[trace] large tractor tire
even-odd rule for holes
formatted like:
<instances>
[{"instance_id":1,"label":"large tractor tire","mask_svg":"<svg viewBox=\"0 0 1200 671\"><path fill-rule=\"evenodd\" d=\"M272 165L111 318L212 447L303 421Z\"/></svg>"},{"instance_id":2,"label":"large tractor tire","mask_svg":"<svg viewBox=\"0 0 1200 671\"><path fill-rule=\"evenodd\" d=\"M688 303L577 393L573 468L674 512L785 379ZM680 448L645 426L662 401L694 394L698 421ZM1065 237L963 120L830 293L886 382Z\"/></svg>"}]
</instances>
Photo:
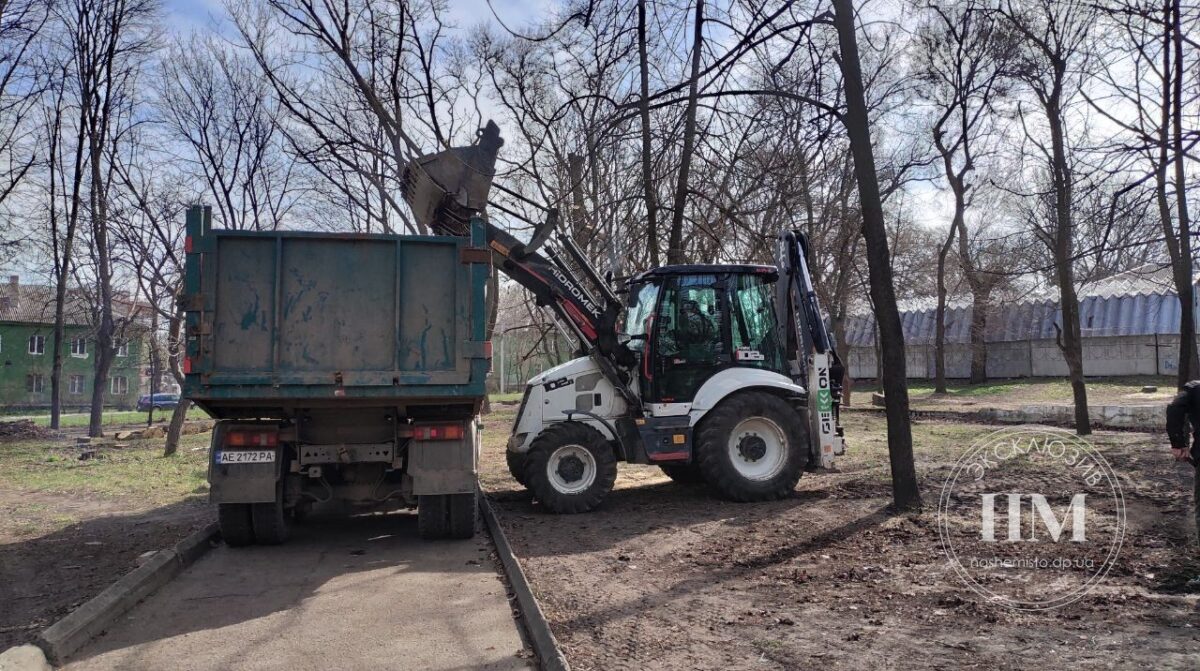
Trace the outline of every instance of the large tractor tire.
<instances>
[{"instance_id":1,"label":"large tractor tire","mask_svg":"<svg viewBox=\"0 0 1200 671\"><path fill-rule=\"evenodd\" d=\"M251 504L233 503L218 504L218 523L222 538L227 546L234 547L240 547L252 545L256 543L251 514Z\"/></svg>"},{"instance_id":2,"label":"large tractor tire","mask_svg":"<svg viewBox=\"0 0 1200 671\"><path fill-rule=\"evenodd\" d=\"M563 514L587 512L598 507L614 486L617 472L616 458L612 447L596 429L578 422L568 421L553 424L544 430L533 442L525 460L525 479L528 487L539 502L552 512Z\"/></svg>"},{"instance_id":3,"label":"large tractor tire","mask_svg":"<svg viewBox=\"0 0 1200 671\"><path fill-rule=\"evenodd\" d=\"M527 459L527 453L518 453L506 450L506 462L511 475L522 487L528 488L528 484L525 475L525 467Z\"/></svg>"},{"instance_id":4,"label":"large tractor tire","mask_svg":"<svg viewBox=\"0 0 1200 671\"><path fill-rule=\"evenodd\" d=\"M702 419L697 432L697 464L706 481L725 498L743 502L778 500L789 496L794 489L807 462L807 431L801 414L784 399L763 391L744 391L728 397Z\"/></svg>"},{"instance_id":5,"label":"large tractor tire","mask_svg":"<svg viewBox=\"0 0 1200 671\"><path fill-rule=\"evenodd\" d=\"M478 504L475 492L460 494L424 495L418 496L418 530L421 537L427 540L454 539L468 539L474 536L477 522Z\"/></svg>"},{"instance_id":6,"label":"large tractor tire","mask_svg":"<svg viewBox=\"0 0 1200 671\"><path fill-rule=\"evenodd\" d=\"M703 484L705 481L704 477L697 464L665 464L658 467L673 481L680 484L688 485Z\"/></svg>"}]
</instances>

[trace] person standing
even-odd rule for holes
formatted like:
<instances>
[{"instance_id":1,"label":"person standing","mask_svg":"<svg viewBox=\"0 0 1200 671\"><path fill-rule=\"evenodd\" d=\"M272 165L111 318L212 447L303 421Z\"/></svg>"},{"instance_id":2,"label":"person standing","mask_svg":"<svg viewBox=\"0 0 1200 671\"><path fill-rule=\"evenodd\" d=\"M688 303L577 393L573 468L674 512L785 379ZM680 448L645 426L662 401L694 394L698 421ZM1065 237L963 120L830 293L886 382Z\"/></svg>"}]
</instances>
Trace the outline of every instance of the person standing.
<instances>
[{"instance_id":1,"label":"person standing","mask_svg":"<svg viewBox=\"0 0 1200 671\"><path fill-rule=\"evenodd\" d=\"M1193 501L1198 538L1200 538L1200 380L1194 380L1185 384L1173 400L1168 405L1166 411L1166 422L1168 435L1175 460L1188 462L1195 468L1194 479L1194 494ZM1188 439L1190 431L1192 438L1190 449Z\"/></svg>"}]
</instances>

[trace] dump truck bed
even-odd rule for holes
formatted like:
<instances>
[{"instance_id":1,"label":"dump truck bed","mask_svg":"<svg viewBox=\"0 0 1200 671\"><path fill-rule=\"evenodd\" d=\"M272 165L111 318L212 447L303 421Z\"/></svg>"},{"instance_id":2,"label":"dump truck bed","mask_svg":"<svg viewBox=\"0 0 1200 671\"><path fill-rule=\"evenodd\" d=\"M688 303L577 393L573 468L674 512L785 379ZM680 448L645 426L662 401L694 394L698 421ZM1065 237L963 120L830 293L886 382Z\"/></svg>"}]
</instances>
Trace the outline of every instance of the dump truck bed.
<instances>
[{"instance_id":1,"label":"dump truck bed","mask_svg":"<svg viewBox=\"0 0 1200 671\"><path fill-rule=\"evenodd\" d=\"M485 342L486 320L485 294L489 269L482 222L474 221L471 237L340 234L293 231L255 232L211 229L209 209L189 211L184 304L186 315L185 395L217 417L259 416L298 407L473 402L484 397L491 347Z\"/></svg>"}]
</instances>

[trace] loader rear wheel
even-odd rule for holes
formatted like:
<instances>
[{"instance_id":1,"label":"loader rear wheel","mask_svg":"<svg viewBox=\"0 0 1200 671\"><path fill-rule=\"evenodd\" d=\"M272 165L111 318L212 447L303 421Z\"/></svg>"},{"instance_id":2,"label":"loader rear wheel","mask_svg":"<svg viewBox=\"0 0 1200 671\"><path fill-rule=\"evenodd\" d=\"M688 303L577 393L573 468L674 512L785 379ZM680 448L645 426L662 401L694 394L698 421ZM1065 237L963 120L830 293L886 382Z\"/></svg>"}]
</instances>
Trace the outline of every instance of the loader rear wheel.
<instances>
[{"instance_id":1,"label":"loader rear wheel","mask_svg":"<svg viewBox=\"0 0 1200 671\"><path fill-rule=\"evenodd\" d=\"M807 462L807 433L801 415L784 399L766 392L748 391L728 397L702 419L697 432L697 463L707 482L726 498L742 502L775 500L787 497L794 489Z\"/></svg>"},{"instance_id":2,"label":"loader rear wheel","mask_svg":"<svg viewBox=\"0 0 1200 671\"><path fill-rule=\"evenodd\" d=\"M527 453L518 453L506 450L506 462L511 475L521 486L528 488L528 483L525 476L525 466L527 459Z\"/></svg>"},{"instance_id":3,"label":"loader rear wheel","mask_svg":"<svg viewBox=\"0 0 1200 671\"><path fill-rule=\"evenodd\" d=\"M227 546L234 547L241 547L255 544L254 530L252 524L250 504L234 503L223 503L218 505L218 523L222 538Z\"/></svg>"},{"instance_id":4,"label":"loader rear wheel","mask_svg":"<svg viewBox=\"0 0 1200 671\"><path fill-rule=\"evenodd\" d=\"M282 488L280 484L275 501L251 504L251 515L255 538L259 544L277 545L284 543L290 535L290 527L287 512L284 507L282 497Z\"/></svg>"},{"instance_id":5,"label":"loader rear wheel","mask_svg":"<svg viewBox=\"0 0 1200 671\"><path fill-rule=\"evenodd\" d=\"M612 447L596 429L578 422L567 421L553 424L544 430L533 442L525 460L525 479L528 487L540 503L553 512L563 514L587 512L598 507L613 487L617 473L616 458Z\"/></svg>"},{"instance_id":6,"label":"loader rear wheel","mask_svg":"<svg viewBox=\"0 0 1200 671\"><path fill-rule=\"evenodd\" d=\"M468 539L474 536L477 518L478 504L475 492L460 494L436 495L422 495L418 497L418 530L421 537L427 540L452 539Z\"/></svg>"},{"instance_id":7,"label":"loader rear wheel","mask_svg":"<svg viewBox=\"0 0 1200 671\"><path fill-rule=\"evenodd\" d=\"M701 484L705 482L704 477L697 464L663 464L658 467L674 482L687 485Z\"/></svg>"}]
</instances>

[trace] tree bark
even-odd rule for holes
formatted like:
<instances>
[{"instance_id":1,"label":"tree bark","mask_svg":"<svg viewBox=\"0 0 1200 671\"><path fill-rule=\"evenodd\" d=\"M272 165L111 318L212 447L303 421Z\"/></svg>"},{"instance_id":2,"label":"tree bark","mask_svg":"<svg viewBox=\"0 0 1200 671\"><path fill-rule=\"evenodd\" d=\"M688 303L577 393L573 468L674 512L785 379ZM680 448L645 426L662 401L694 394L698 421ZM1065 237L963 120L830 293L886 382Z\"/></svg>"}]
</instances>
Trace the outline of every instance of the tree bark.
<instances>
[{"instance_id":1,"label":"tree bark","mask_svg":"<svg viewBox=\"0 0 1200 671\"><path fill-rule=\"evenodd\" d=\"M854 10L852 0L834 0L835 23L838 34L846 100L845 122L853 156L863 220L863 233L866 241L869 272L870 292L875 309L881 353L881 373L888 427L888 442L895 508L905 510L920 508L921 501L914 463L907 388L904 337L894 289L889 249L879 186L874 161L867 107L856 40Z\"/></svg>"},{"instance_id":2,"label":"tree bark","mask_svg":"<svg viewBox=\"0 0 1200 671\"><path fill-rule=\"evenodd\" d=\"M184 377L181 365L181 361L184 350L184 343L181 335L184 316L183 312L176 310L171 316L168 326L168 344L169 350L168 365L177 384L182 388ZM164 449L164 456L173 456L177 451L183 426L191 402L181 396L180 401L174 410L166 434Z\"/></svg>"},{"instance_id":3,"label":"tree bark","mask_svg":"<svg viewBox=\"0 0 1200 671\"><path fill-rule=\"evenodd\" d=\"M1171 100L1172 114L1172 141L1177 218L1179 222L1179 262L1174 264L1177 293L1181 307L1181 332L1178 379L1180 388L1200 371L1200 365L1198 361L1194 309L1194 287L1192 281L1192 254L1190 236L1190 215L1188 210L1186 173L1184 162L1186 158L1182 126L1183 107L1182 102L1184 69L1182 28L1180 13L1180 0L1171 0L1171 14L1170 19L1175 65L1172 81L1173 93Z\"/></svg>"},{"instance_id":4,"label":"tree bark","mask_svg":"<svg viewBox=\"0 0 1200 671\"><path fill-rule=\"evenodd\" d=\"M638 0L638 43L641 97L639 103L639 112L641 123L641 155L642 175L647 221L647 237L650 256L649 263L652 268L660 265L657 216L658 210L653 173L652 150L649 105L649 72L647 46L646 0Z\"/></svg>"},{"instance_id":5,"label":"tree bark","mask_svg":"<svg viewBox=\"0 0 1200 671\"><path fill-rule=\"evenodd\" d=\"M669 235L667 255L667 264L683 264L686 260L683 248L682 234L685 205L686 206L691 163L695 148L698 82L703 43L703 14L704 0L696 0L694 33L689 90L685 115L685 124L681 160L672 213L672 220Z\"/></svg>"},{"instance_id":6,"label":"tree bark","mask_svg":"<svg viewBox=\"0 0 1200 671\"><path fill-rule=\"evenodd\" d=\"M947 394L945 362L945 334L946 328L945 319L947 290L945 284L945 269L947 257L955 238L956 228L951 225L949 235L939 250L937 268L937 296L936 319L935 348L935 394Z\"/></svg>"},{"instance_id":7,"label":"tree bark","mask_svg":"<svg viewBox=\"0 0 1200 671\"><path fill-rule=\"evenodd\" d=\"M1052 149L1052 167L1056 225L1052 249L1060 295L1060 307L1062 318L1061 336L1058 343L1068 367L1073 394L1076 430L1079 435L1089 435L1091 430L1082 357L1082 340L1078 298L1074 283L1072 189L1072 177L1066 154L1065 139L1060 102L1061 83L1056 83L1054 89L1046 104L1046 112L1050 128Z\"/></svg>"}]
</instances>

